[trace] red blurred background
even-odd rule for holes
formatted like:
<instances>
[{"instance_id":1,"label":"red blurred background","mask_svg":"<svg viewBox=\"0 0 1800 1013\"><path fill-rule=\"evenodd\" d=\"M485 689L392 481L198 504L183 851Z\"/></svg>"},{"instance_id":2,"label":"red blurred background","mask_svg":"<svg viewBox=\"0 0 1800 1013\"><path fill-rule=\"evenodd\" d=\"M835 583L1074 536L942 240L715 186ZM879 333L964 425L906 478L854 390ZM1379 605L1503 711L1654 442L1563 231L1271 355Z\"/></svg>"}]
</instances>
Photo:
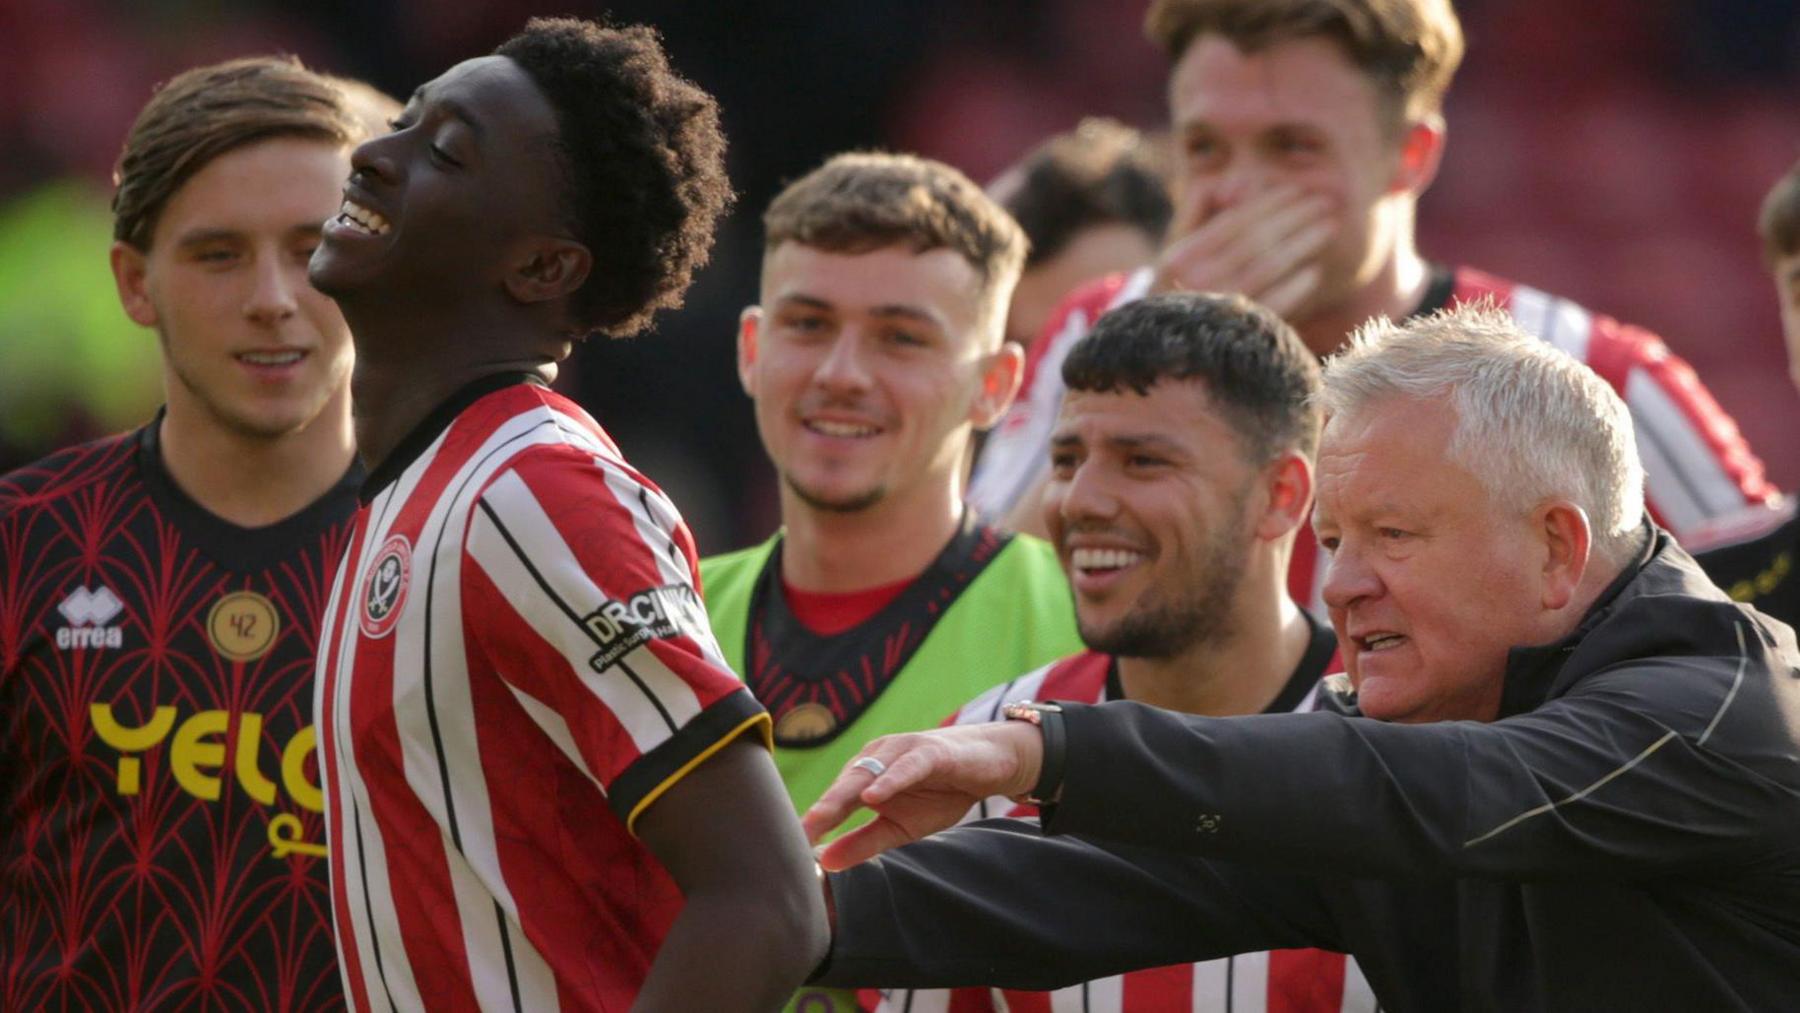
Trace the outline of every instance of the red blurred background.
<instances>
[{"instance_id":1,"label":"red blurred background","mask_svg":"<svg viewBox=\"0 0 1800 1013\"><path fill-rule=\"evenodd\" d=\"M762 538L775 523L773 484L731 364L736 311L755 297L759 212L780 184L846 147L904 148L945 159L983 181L1044 136L1099 113L1152 129L1162 124L1165 62L1138 30L1146 0L798 0L573 2L376 0L0 0L0 259L0 468L23 462L57 445L141 421L158 401L155 340L125 322L106 277L106 175L124 132L155 83L192 64L254 52L293 51L318 68L362 77L400 96L457 60L489 50L533 13L602 13L661 27L678 66L721 98L741 202L686 307L634 342L591 344L577 353L573 389L643 468L672 491L708 553ZM1734 415L1782 488L1800 486L1800 398L1786 380L1774 296L1753 229L1765 189L1800 155L1800 4L1787 0L1462 0L1470 53L1450 97L1447 161L1420 214L1424 252L1535 284L1663 334Z\"/></svg>"}]
</instances>

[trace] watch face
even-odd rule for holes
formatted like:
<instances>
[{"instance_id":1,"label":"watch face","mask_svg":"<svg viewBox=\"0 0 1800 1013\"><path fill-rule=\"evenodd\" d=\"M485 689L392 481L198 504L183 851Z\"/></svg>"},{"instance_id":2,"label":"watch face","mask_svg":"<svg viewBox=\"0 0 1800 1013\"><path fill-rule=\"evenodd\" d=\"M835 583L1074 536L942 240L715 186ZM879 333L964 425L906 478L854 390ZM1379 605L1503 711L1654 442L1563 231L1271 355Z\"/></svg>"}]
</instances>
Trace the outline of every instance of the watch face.
<instances>
[{"instance_id":1,"label":"watch face","mask_svg":"<svg viewBox=\"0 0 1800 1013\"><path fill-rule=\"evenodd\" d=\"M1041 723L1043 710L1050 709L1043 705L1032 702L1016 702L1006 706L1002 712L1004 717L1010 720L1017 720L1026 721L1035 725Z\"/></svg>"}]
</instances>

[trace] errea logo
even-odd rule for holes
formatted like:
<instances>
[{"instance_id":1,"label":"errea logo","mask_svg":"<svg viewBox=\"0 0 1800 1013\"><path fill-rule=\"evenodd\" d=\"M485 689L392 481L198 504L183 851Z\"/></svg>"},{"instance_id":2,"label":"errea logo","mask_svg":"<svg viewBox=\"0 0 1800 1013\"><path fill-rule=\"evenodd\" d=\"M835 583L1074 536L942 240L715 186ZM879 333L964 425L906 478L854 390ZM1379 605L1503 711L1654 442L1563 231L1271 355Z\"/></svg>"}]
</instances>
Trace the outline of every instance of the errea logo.
<instances>
[{"instance_id":1,"label":"errea logo","mask_svg":"<svg viewBox=\"0 0 1800 1013\"><path fill-rule=\"evenodd\" d=\"M55 635L56 644L59 649L95 648L116 649L122 645L122 629L116 625L110 625L124 609L124 605L110 589L103 585L90 592L85 586L73 590L57 607L58 611L69 624L58 628Z\"/></svg>"}]
</instances>

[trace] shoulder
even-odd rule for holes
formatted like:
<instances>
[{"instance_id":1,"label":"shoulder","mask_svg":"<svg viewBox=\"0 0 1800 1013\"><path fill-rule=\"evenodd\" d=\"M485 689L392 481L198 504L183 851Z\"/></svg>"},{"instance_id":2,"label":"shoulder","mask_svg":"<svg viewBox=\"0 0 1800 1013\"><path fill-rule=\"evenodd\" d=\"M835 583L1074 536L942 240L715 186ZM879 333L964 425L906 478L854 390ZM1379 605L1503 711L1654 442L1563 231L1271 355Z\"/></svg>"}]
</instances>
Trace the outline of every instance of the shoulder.
<instances>
[{"instance_id":1,"label":"shoulder","mask_svg":"<svg viewBox=\"0 0 1800 1013\"><path fill-rule=\"evenodd\" d=\"M1153 273L1148 267L1134 271L1114 273L1087 281L1070 290L1052 311L1044 328L1034 339L1027 351L1027 369L1035 375L1037 365L1048 358L1057 357L1091 328L1095 320L1109 310L1142 297L1148 289Z\"/></svg>"},{"instance_id":2,"label":"shoulder","mask_svg":"<svg viewBox=\"0 0 1800 1013\"><path fill-rule=\"evenodd\" d=\"M117 480L129 474L136 447L135 432L118 434L61 450L0 476L0 515L46 506L99 484Z\"/></svg>"},{"instance_id":3,"label":"shoulder","mask_svg":"<svg viewBox=\"0 0 1800 1013\"><path fill-rule=\"evenodd\" d=\"M1005 596L1023 607L1034 608L1046 605L1067 609L1071 600L1067 579L1053 546L1042 539L1022 533L999 533L1008 540L970 587L969 591L982 601L991 603L991 596Z\"/></svg>"},{"instance_id":4,"label":"shoulder","mask_svg":"<svg viewBox=\"0 0 1800 1013\"><path fill-rule=\"evenodd\" d=\"M1108 655L1084 651L1035 668L983 693L958 710L947 724L975 724L999 720L1001 710L1009 704L1052 699L1089 703L1099 702L1104 694Z\"/></svg>"},{"instance_id":5,"label":"shoulder","mask_svg":"<svg viewBox=\"0 0 1800 1013\"><path fill-rule=\"evenodd\" d=\"M702 558L699 563L700 572L708 592L747 579L752 579L758 574L774 547L775 539L771 538L758 545Z\"/></svg>"},{"instance_id":6,"label":"shoulder","mask_svg":"<svg viewBox=\"0 0 1800 1013\"><path fill-rule=\"evenodd\" d=\"M1699 559L1707 554L1795 541L1800 531L1800 513L1796 509L1796 500L1791 497L1774 506L1756 505L1708 520L1683 534L1683 545Z\"/></svg>"}]
</instances>

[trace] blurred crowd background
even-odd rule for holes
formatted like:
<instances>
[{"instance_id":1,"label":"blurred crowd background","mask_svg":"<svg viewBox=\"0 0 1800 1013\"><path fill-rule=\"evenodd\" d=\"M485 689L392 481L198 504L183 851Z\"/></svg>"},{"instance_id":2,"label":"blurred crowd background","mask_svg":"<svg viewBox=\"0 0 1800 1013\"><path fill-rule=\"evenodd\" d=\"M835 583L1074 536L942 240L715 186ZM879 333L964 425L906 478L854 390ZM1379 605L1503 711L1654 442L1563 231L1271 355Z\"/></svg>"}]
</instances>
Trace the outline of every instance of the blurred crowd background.
<instances>
[{"instance_id":1,"label":"blurred crowd background","mask_svg":"<svg viewBox=\"0 0 1800 1013\"><path fill-rule=\"evenodd\" d=\"M565 382L641 467L674 495L708 554L759 540L776 525L775 486L734 372L733 343L738 310L755 299L762 208L779 187L839 149L878 147L917 151L955 164L983 183L1041 138L1097 113L1150 129L1164 124L1165 61L1139 30L1146 0L561 0L0 0L0 366L0 471L72 442L142 423L161 400L155 337L132 326L119 309L107 268L109 169L131 119L156 83L191 65L257 52L292 51L316 68L363 78L400 97L456 61L488 51L534 13L603 14L659 26L678 66L721 99L739 203L685 308L629 342L591 342L577 352ZM1785 376L1775 300L1753 228L1761 194L1800 153L1800 0L1457 0L1470 52L1448 101L1449 154L1420 214L1424 252L1547 288L1660 333L1701 373L1785 490L1800 486L1800 402Z\"/></svg>"}]
</instances>

